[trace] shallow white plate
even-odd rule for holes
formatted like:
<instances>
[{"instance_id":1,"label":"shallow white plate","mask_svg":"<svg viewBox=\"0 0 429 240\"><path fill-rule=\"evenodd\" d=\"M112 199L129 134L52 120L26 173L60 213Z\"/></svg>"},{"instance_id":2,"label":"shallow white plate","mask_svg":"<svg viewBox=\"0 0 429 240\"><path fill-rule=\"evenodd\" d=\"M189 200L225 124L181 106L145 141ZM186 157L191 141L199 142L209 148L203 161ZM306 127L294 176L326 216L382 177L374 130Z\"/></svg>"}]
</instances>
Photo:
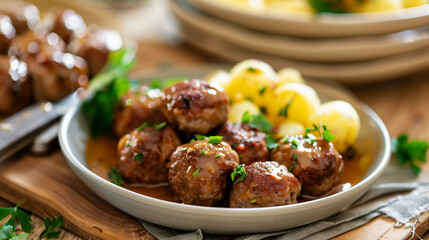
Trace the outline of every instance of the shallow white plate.
<instances>
[{"instance_id":1,"label":"shallow white plate","mask_svg":"<svg viewBox=\"0 0 429 240\"><path fill-rule=\"evenodd\" d=\"M263 53L292 59L319 62L331 62L360 61L389 56L414 50L423 48L429 46L429 27L425 27L388 35L349 38L317 39L304 39L259 32L244 28L211 16L203 12L191 4L186 0L172 0L170 3L171 9L181 23L187 28L191 28L195 31L200 31L202 35L207 32L211 36L228 43L237 45L250 51Z\"/></svg>"},{"instance_id":2,"label":"shallow white plate","mask_svg":"<svg viewBox=\"0 0 429 240\"><path fill-rule=\"evenodd\" d=\"M87 124L80 110L80 103L76 103L64 116L60 125L59 139L61 148L69 164L76 174L99 196L118 208L134 216L156 224L183 230L194 230L201 228L205 233L224 234L237 234L267 232L282 230L302 225L319 220L340 211L364 194L380 175L388 164L390 155L390 142L388 133L383 123L373 111L358 101L344 90L327 83L315 81L308 81L309 85L313 86L323 101L334 99L341 99L349 101L357 110L361 119L362 127L358 137L357 144L358 149L368 155L373 162L361 182L346 191L317 200L285 206L250 209L236 209L195 206L164 201L139 194L118 186L98 176L87 168L85 157L85 148L88 137ZM138 78L147 80L157 77L162 78L173 77L201 77L217 68L207 67L203 68L171 71L164 70L152 75L138 76Z\"/></svg>"},{"instance_id":3,"label":"shallow white plate","mask_svg":"<svg viewBox=\"0 0 429 240\"><path fill-rule=\"evenodd\" d=\"M428 4L417 7L409 8L396 11L388 11L372 13L330 14L323 14L319 15L309 14L280 14L264 12L254 12L244 9L231 7L213 0L188 0L205 11L215 16L238 24L249 28L267 32L297 36L317 38L330 37L342 37L368 35L377 35L397 32L409 29L425 26L429 24L429 6Z\"/></svg>"}]
</instances>

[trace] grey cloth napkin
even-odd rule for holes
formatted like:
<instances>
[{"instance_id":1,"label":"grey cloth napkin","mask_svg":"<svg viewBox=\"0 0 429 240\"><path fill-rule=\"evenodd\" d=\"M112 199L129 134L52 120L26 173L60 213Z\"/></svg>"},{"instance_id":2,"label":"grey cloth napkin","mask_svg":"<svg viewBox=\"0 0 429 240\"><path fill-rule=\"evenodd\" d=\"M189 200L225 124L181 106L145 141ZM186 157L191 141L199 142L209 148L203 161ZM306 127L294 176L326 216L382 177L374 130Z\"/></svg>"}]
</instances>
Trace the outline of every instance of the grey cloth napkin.
<instances>
[{"instance_id":1,"label":"grey cloth napkin","mask_svg":"<svg viewBox=\"0 0 429 240\"><path fill-rule=\"evenodd\" d=\"M297 240L302 239L309 240L328 239L365 224L372 219L381 215L385 215L396 220L398 225L404 225L413 227L412 219L416 219L422 213L429 209L429 182L421 182L428 179L424 174L418 179L412 174L410 170L400 165L394 160L383 175L371 189L362 197L346 210L335 215L310 224L299 227L278 232L255 234L239 236L218 236L205 234L199 229L194 232L184 232L164 227L140 220L141 222L148 231L158 239L179 240L200 240L204 239L211 240L258 240L262 239ZM381 196L397 192L411 191L415 190L408 194L387 198Z\"/></svg>"}]
</instances>

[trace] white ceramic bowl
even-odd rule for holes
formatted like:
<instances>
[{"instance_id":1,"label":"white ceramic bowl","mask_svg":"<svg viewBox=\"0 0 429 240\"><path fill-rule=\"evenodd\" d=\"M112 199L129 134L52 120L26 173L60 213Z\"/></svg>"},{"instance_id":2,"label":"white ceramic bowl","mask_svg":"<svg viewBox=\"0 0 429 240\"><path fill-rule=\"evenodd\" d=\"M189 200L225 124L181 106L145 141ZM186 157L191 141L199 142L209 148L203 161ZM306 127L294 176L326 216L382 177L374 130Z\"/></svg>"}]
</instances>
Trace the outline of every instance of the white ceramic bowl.
<instances>
[{"instance_id":1,"label":"white ceramic bowl","mask_svg":"<svg viewBox=\"0 0 429 240\"><path fill-rule=\"evenodd\" d=\"M390 142L388 133L383 123L375 113L344 90L327 83L316 81L307 81L316 90L323 101L334 99L341 99L349 101L357 110L361 119L362 127L357 140L358 149L371 157L373 162L363 179L349 190L316 200L287 206L272 207L251 209L241 209L206 207L174 203L153 198L139 194L118 186L98 176L87 168L85 158L85 149L88 136L87 124L80 110L80 102L76 103L64 116L60 125L59 139L62 150L69 164L76 174L99 196L116 207L134 216L156 224L183 230L194 230L201 228L205 233L222 234L238 234L268 232L282 230L302 225L322 219L340 211L364 194L380 175L388 164L390 155ZM144 79L151 79L156 76L162 79L175 76L194 78L203 76L214 69L208 67L204 68L179 71L162 71L154 75L146 75Z\"/></svg>"},{"instance_id":2,"label":"white ceramic bowl","mask_svg":"<svg viewBox=\"0 0 429 240\"><path fill-rule=\"evenodd\" d=\"M429 4L411 8L403 9L396 11L389 11L370 13L330 14L322 14L318 15L310 14L279 14L264 12L254 12L244 9L231 7L213 0L188 0L205 11L215 16L246 27L266 32L296 36L313 38L336 37L345 37L367 35L377 35L397 32L418 27L426 26L429 21Z\"/></svg>"}]
</instances>

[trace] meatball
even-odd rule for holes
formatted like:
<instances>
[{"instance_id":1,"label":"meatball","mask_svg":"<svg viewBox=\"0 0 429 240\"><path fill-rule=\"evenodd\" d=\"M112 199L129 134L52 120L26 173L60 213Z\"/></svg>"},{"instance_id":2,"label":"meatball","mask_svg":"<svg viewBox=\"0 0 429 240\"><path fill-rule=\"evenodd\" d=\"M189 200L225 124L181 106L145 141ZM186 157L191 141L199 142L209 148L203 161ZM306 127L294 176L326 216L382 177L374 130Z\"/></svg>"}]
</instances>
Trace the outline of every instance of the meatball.
<instances>
[{"instance_id":1,"label":"meatball","mask_svg":"<svg viewBox=\"0 0 429 240\"><path fill-rule=\"evenodd\" d=\"M300 136L301 137L288 137L279 142L279 146L271 152L271 160L278 162L292 169L292 173L299 179L302 185L302 193L305 194L317 196L325 193L340 182L340 175L343 168L343 161L342 157L334 147L332 143L321 138L312 140L304 138Z\"/></svg>"},{"instance_id":2,"label":"meatball","mask_svg":"<svg viewBox=\"0 0 429 240\"><path fill-rule=\"evenodd\" d=\"M119 49L122 45L122 40L120 36L116 31L103 29L95 26L95 25L88 26L88 30L84 36L80 37L75 37L70 43L68 49L73 53L83 58L88 62L89 70L89 75L92 77L103 69L107 61L110 51Z\"/></svg>"},{"instance_id":3,"label":"meatball","mask_svg":"<svg viewBox=\"0 0 429 240\"><path fill-rule=\"evenodd\" d=\"M64 10L58 9L54 9L46 15L43 19L43 26L47 31L56 33L61 37L64 42L69 43L75 37L83 36L86 31L86 25L82 17L71 9Z\"/></svg>"},{"instance_id":4,"label":"meatball","mask_svg":"<svg viewBox=\"0 0 429 240\"><path fill-rule=\"evenodd\" d=\"M130 90L125 94L121 98L120 103L114 114L114 131L117 137L123 136L131 131L145 122L149 122L160 123L166 120L165 119L160 110L161 100L161 91L157 89L148 90L150 89L146 86L141 86L136 89Z\"/></svg>"},{"instance_id":5,"label":"meatball","mask_svg":"<svg viewBox=\"0 0 429 240\"><path fill-rule=\"evenodd\" d=\"M240 158L240 163L247 165L249 165L255 162L262 162L267 161L269 156L268 151L265 140L267 135L257 129L253 128L248 124L235 124L227 122L217 131L217 135L222 136L224 141L231 145L233 149L237 152Z\"/></svg>"},{"instance_id":6,"label":"meatball","mask_svg":"<svg viewBox=\"0 0 429 240\"><path fill-rule=\"evenodd\" d=\"M226 122L228 115L228 97L221 87L215 84L210 84L207 82L200 80L191 80L177 83L164 89L161 110L169 122L180 130L189 133L205 134L216 127Z\"/></svg>"},{"instance_id":7,"label":"meatball","mask_svg":"<svg viewBox=\"0 0 429 240\"><path fill-rule=\"evenodd\" d=\"M239 163L239 159L237 154L227 143L223 142L211 144L207 139L186 144L179 147L175 150L171 156L171 164L169 172L169 180L170 186L178 199L187 204L207 206L217 206L221 204L227 195L227 191L230 183L230 174Z\"/></svg>"},{"instance_id":8,"label":"meatball","mask_svg":"<svg viewBox=\"0 0 429 240\"><path fill-rule=\"evenodd\" d=\"M31 4L18 0L14 0L13 3L10 1L5 1L4 3L0 3L0 13L2 13L9 16L12 22L12 23L16 30L16 34L19 35L29 29L34 29L39 21L40 20L39 11L37 7Z\"/></svg>"},{"instance_id":9,"label":"meatball","mask_svg":"<svg viewBox=\"0 0 429 240\"><path fill-rule=\"evenodd\" d=\"M68 53L55 52L52 56L52 58L46 59L37 59L36 61L29 63L29 69L33 82L33 88L35 99L39 101L57 101L76 90L81 85L86 85L88 80L87 71L87 65L85 60L72 54Z\"/></svg>"},{"instance_id":10,"label":"meatball","mask_svg":"<svg viewBox=\"0 0 429 240\"><path fill-rule=\"evenodd\" d=\"M301 184L297 178L291 173L287 169L284 165L280 165L276 162L266 161L268 162L256 162L248 166L244 167L246 174L243 181L239 181L234 184L230 195L229 206L233 208L245 208L266 207L286 205L297 203L297 198L301 190Z\"/></svg>"},{"instance_id":11,"label":"meatball","mask_svg":"<svg viewBox=\"0 0 429 240\"><path fill-rule=\"evenodd\" d=\"M158 130L153 126L147 126L141 130L137 129L126 135L121 138L118 145L119 158L117 164L118 172L127 182L134 183L142 183L153 184L167 182L168 170L166 166L171 154L181 143L177 134L173 128L166 126L159 130Z\"/></svg>"},{"instance_id":12,"label":"meatball","mask_svg":"<svg viewBox=\"0 0 429 240\"><path fill-rule=\"evenodd\" d=\"M16 31L9 17L9 16L0 13L0 54L5 54L10 46L13 38L15 37Z\"/></svg>"},{"instance_id":13,"label":"meatball","mask_svg":"<svg viewBox=\"0 0 429 240\"><path fill-rule=\"evenodd\" d=\"M20 110L31 103L32 100L31 83L28 78L27 73L27 65L23 62L20 61L15 58L4 55L0 56L0 94L1 98L0 105L0 114L11 114Z\"/></svg>"}]
</instances>

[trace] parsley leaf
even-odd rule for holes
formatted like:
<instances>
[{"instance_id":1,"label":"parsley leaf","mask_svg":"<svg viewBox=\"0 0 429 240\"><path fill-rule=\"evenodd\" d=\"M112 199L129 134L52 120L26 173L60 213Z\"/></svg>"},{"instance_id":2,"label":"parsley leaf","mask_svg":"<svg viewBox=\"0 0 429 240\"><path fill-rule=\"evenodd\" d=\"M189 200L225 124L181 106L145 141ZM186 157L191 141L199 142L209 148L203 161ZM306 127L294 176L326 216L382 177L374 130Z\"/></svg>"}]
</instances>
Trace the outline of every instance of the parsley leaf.
<instances>
[{"instance_id":1,"label":"parsley leaf","mask_svg":"<svg viewBox=\"0 0 429 240\"><path fill-rule=\"evenodd\" d=\"M296 165L297 163L297 154L295 153L293 154L294 162L291 166L290 166L288 170L289 170L290 173Z\"/></svg>"},{"instance_id":2,"label":"parsley leaf","mask_svg":"<svg viewBox=\"0 0 429 240\"><path fill-rule=\"evenodd\" d=\"M115 184L119 186L123 183L123 180L121 176L117 171L115 168L111 167L110 168L111 171L108 174L109 179Z\"/></svg>"},{"instance_id":3,"label":"parsley leaf","mask_svg":"<svg viewBox=\"0 0 429 240\"><path fill-rule=\"evenodd\" d=\"M271 150L272 149L276 148L280 145L276 142L279 140L275 138L275 134L268 134L266 137L266 142L267 148Z\"/></svg>"},{"instance_id":4,"label":"parsley leaf","mask_svg":"<svg viewBox=\"0 0 429 240\"><path fill-rule=\"evenodd\" d=\"M252 203L252 204L257 202L257 200L256 199L252 199L251 201L250 199L250 203Z\"/></svg>"},{"instance_id":5,"label":"parsley leaf","mask_svg":"<svg viewBox=\"0 0 429 240\"><path fill-rule=\"evenodd\" d=\"M218 154L214 157L217 158L218 158L222 155Z\"/></svg>"},{"instance_id":6,"label":"parsley leaf","mask_svg":"<svg viewBox=\"0 0 429 240\"><path fill-rule=\"evenodd\" d=\"M205 155L205 151L203 149L200 153L200 155Z\"/></svg>"},{"instance_id":7,"label":"parsley leaf","mask_svg":"<svg viewBox=\"0 0 429 240\"><path fill-rule=\"evenodd\" d=\"M220 143L223 138L223 136L209 136L208 144L209 143Z\"/></svg>"},{"instance_id":8,"label":"parsley leaf","mask_svg":"<svg viewBox=\"0 0 429 240\"><path fill-rule=\"evenodd\" d=\"M426 153L428 149L428 143L425 141L421 141L417 140L409 141L407 134L402 134L397 138L392 140L392 151L401 164L404 165L408 163L414 173L414 174L418 175L420 173L421 169L417 166L416 162L426 162Z\"/></svg>"},{"instance_id":9,"label":"parsley leaf","mask_svg":"<svg viewBox=\"0 0 429 240\"><path fill-rule=\"evenodd\" d=\"M251 117L250 113L247 111L243 114L242 119L242 123L246 123L244 124L250 123Z\"/></svg>"},{"instance_id":10,"label":"parsley leaf","mask_svg":"<svg viewBox=\"0 0 429 240\"><path fill-rule=\"evenodd\" d=\"M237 165L239 166L235 167L234 172L231 173L231 178L233 182L233 184L235 184L240 181L243 181L245 179L246 175L246 171L244 167L244 165Z\"/></svg>"},{"instance_id":11,"label":"parsley leaf","mask_svg":"<svg viewBox=\"0 0 429 240\"><path fill-rule=\"evenodd\" d=\"M18 203L15 207L9 208L0 208L0 221L7 217L7 216L11 215L10 219L6 223L1 226L0 231L0 239L14 239L19 240L27 238L32 229L31 221L32 221L30 216L18 207L25 201ZM15 224L16 218L21 225L23 233L19 234L15 233Z\"/></svg>"},{"instance_id":12,"label":"parsley leaf","mask_svg":"<svg viewBox=\"0 0 429 240\"><path fill-rule=\"evenodd\" d=\"M134 158L138 163L141 163L143 159L143 154L141 153L139 153L135 155Z\"/></svg>"},{"instance_id":13,"label":"parsley leaf","mask_svg":"<svg viewBox=\"0 0 429 240\"><path fill-rule=\"evenodd\" d=\"M59 237L61 232L58 228L60 228L63 224L63 217L61 216L57 218L53 218L51 221L49 218L45 218L44 221L45 226L45 230L42 235L41 237L44 238L48 239L57 238ZM54 231L57 229L59 231Z\"/></svg>"},{"instance_id":14,"label":"parsley leaf","mask_svg":"<svg viewBox=\"0 0 429 240\"><path fill-rule=\"evenodd\" d=\"M201 141L201 140L205 140L206 136L198 134L193 135L195 136L195 139Z\"/></svg>"},{"instance_id":15,"label":"parsley leaf","mask_svg":"<svg viewBox=\"0 0 429 240\"><path fill-rule=\"evenodd\" d=\"M198 169L192 174L195 179L196 177L200 171L202 169Z\"/></svg>"},{"instance_id":16,"label":"parsley leaf","mask_svg":"<svg viewBox=\"0 0 429 240\"><path fill-rule=\"evenodd\" d=\"M334 138L335 140L335 136L329 132L331 131L327 129L326 125L323 125L323 138L327 141L329 142L333 140Z\"/></svg>"},{"instance_id":17,"label":"parsley leaf","mask_svg":"<svg viewBox=\"0 0 429 240\"><path fill-rule=\"evenodd\" d=\"M251 127L260 129L263 132L268 133L272 131L273 127L269 121L261 114L256 114L258 115L254 115L251 119L250 124Z\"/></svg>"},{"instance_id":18,"label":"parsley leaf","mask_svg":"<svg viewBox=\"0 0 429 240\"><path fill-rule=\"evenodd\" d=\"M166 126L166 122L165 121L159 124L155 125L155 129L157 130L161 130L162 129Z\"/></svg>"},{"instance_id":19,"label":"parsley leaf","mask_svg":"<svg viewBox=\"0 0 429 240\"><path fill-rule=\"evenodd\" d=\"M288 110L292 103L295 97L294 95L289 101L285 107L280 110L279 115L280 116L288 117Z\"/></svg>"},{"instance_id":20,"label":"parsley leaf","mask_svg":"<svg viewBox=\"0 0 429 240\"><path fill-rule=\"evenodd\" d=\"M320 137L321 136L322 136L324 140L328 141L329 142L336 138L335 137L334 135L329 132L331 131L327 129L326 125L322 125L322 128L320 121L318 125L314 124L313 123L313 128L308 128L306 129L306 133L313 132L318 132ZM323 128L323 134L321 131Z\"/></svg>"},{"instance_id":21,"label":"parsley leaf","mask_svg":"<svg viewBox=\"0 0 429 240\"><path fill-rule=\"evenodd\" d=\"M259 90L259 94L262 95L263 95L264 91L265 92L267 88L268 87L264 86Z\"/></svg>"}]
</instances>

